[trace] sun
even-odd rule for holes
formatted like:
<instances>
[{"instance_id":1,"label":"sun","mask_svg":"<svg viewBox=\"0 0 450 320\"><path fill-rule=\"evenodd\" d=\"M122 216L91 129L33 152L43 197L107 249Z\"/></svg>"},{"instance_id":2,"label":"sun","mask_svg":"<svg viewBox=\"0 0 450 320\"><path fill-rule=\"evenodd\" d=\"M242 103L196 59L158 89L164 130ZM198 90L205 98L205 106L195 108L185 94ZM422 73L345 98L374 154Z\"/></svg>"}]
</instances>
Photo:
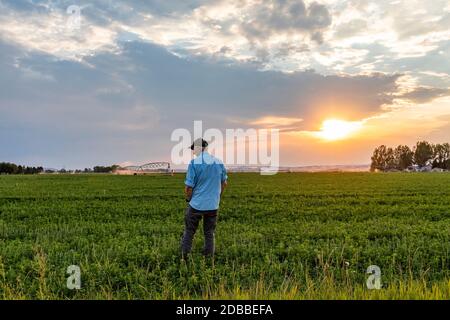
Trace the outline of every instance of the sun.
<instances>
[{"instance_id":1,"label":"sun","mask_svg":"<svg viewBox=\"0 0 450 320\"><path fill-rule=\"evenodd\" d=\"M323 122L320 131L316 133L317 136L325 140L330 141L335 141L344 139L362 128L362 122L356 121L350 122L352 121L347 121L335 119L328 119Z\"/></svg>"}]
</instances>

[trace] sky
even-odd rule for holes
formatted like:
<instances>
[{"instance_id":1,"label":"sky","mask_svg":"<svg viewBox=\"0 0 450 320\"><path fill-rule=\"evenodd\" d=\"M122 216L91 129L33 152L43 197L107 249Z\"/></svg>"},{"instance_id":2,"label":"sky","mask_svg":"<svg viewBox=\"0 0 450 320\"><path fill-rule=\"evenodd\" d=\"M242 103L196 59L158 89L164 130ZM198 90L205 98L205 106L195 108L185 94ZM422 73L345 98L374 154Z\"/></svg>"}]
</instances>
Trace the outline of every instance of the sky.
<instances>
[{"instance_id":1,"label":"sky","mask_svg":"<svg viewBox=\"0 0 450 320\"><path fill-rule=\"evenodd\" d=\"M189 0L179 1L157 0L42 1L32 0L0 0L0 160L29 165L42 165L49 168L80 168L114 164L141 164L154 161L169 161L172 147L171 134L177 128L192 130L194 120L203 120L203 128L235 128L280 128L280 162L284 166L347 164L368 164L374 147L381 145L413 144L423 139L436 143L450 142L450 2L443 0L424 1L412 0L320 0L316 1L296 0Z\"/></svg>"}]
</instances>

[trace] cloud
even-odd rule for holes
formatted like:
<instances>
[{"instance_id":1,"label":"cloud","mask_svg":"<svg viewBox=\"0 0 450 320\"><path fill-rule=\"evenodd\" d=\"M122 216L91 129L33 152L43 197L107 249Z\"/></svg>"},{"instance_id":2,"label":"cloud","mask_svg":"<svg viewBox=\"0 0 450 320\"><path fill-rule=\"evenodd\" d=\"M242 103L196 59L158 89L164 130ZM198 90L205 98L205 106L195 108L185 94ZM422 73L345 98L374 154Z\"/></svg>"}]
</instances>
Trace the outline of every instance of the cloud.
<instances>
[{"instance_id":1,"label":"cloud","mask_svg":"<svg viewBox=\"0 0 450 320\"><path fill-rule=\"evenodd\" d=\"M439 143L448 143L449 141L448 137L450 136L450 112L445 115L441 116L436 119L440 124L440 126L436 128L432 131L430 136L432 137L434 142Z\"/></svg>"},{"instance_id":2,"label":"cloud","mask_svg":"<svg viewBox=\"0 0 450 320\"><path fill-rule=\"evenodd\" d=\"M325 116L333 114L356 120L381 111L383 105L392 103L396 92L398 75L375 74L359 76L324 76L311 71L286 74L278 71L269 71L261 72L252 64L224 65L201 59L187 60L176 56L157 46L139 43L129 43L124 45L121 56L106 54L88 59L88 63L105 72L113 66L121 66L130 61L135 65L132 69L120 71L123 82L128 83L137 91L136 95L142 93L151 98L152 104L163 107L167 110L175 110L180 118L195 120L196 117L222 122L224 116L232 115L237 118L253 120L262 117L276 114L279 117L304 118L303 126L307 126Z\"/></svg>"},{"instance_id":3,"label":"cloud","mask_svg":"<svg viewBox=\"0 0 450 320\"><path fill-rule=\"evenodd\" d=\"M152 106L146 105L137 105L130 108L126 108L109 110L105 110L104 116L101 120L97 120L99 125L111 130L144 132L148 129L152 130L158 127L160 119L159 111Z\"/></svg>"},{"instance_id":4,"label":"cloud","mask_svg":"<svg viewBox=\"0 0 450 320\"><path fill-rule=\"evenodd\" d=\"M278 125L279 126L290 126L303 122L303 119L299 118L278 117L276 116L267 116L252 121L248 124L254 125L261 126L267 126L274 127Z\"/></svg>"},{"instance_id":5,"label":"cloud","mask_svg":"<svg viewBox=\"0 0 450 320\"><path fill-rule=\"evenodd\" d=\"M115 40L117 33L114 29L100 26L92 24L86 21L81 17L79 28L71 22L71 18L64 10L47 11L43 13L38 10L29 12L13 11L7 11L0 16L0 39L18 44L26 50L33 50L49 54L62 59L82 60L84 57L101 52L114 52L118 50Z\"/></svg>"},{"instance_id":6,"label":"cloud","mask_svg":"<svg viewBox=\"0 0 450 320\"><path fill-rule=\"evenodd\" d=\"M233 119L230 121L239 124L258 128L269 129L278 129L281 131L296 131L302 124L304 120L300 118L272 116L265 116L252 120L239 120Z\"/></svg>"},{"instance_id":7,"label":"cloud","mask_svg":"<svg viewBox=\"0 0 450 320\"><path fill-rule=\"evenodd\" d=\"M226 43L229 50L222 56L243 61L252 61L266 67L276 61L282 61L293 56L306 52L312 47L323 42L323 32L331 25L332 17L326 6L315 2L307 4L303 1L293 0L273 1L251 0L243 1L221 1L196 8L188 21L202 30L203 37L208 38L208 46L216 47L215 51L219 51L221 46ZM203 54L208 52L206 45L202 40L196 38L194 48Z\"/></svg>"},{"instance_id":8,"label":"cloud","mask_svg":"<svg viewBox=\"0 0 450 320\"><path fill-rule=\"evenodd\" d=\"M323 43L323 32L331 25L332 17L326 6L315 2L306 5L303 1L293 0L274 1L250 0L241 1L233 0L166 2L168 1L145 1L104 1L91 4L86 1L80 1L81 26L75 30L67 27L72 16L66 12L70 3L66 1L53 1L43 4L35 4L25 1L15 3L10 1L2 2L3 15L0 20L0 37L20 44L25 48L52 54L59 58L81 60L85 57L104 51L113 52L120 50L119 44L120 40L137 40L150 41L168 47L172 52L207 55L242 61L253 61L263 65L306 51L316 43Z\"/></svg>"},{"instance_id":9,"label":"cloud","mask_svg":"<svg viewBox=\"0 0 450 320\"><path fill-rule=\"evenodd\" d=\"M82 27L76 32L67 32L67 8L72 2L64 0L41 2L3 0L0 4L2 12L0 28L0 37L20 44L28 50L39 50L63 59L82 59L103 52L112 52L119 54L123 41L149 41L165 47L170 51L186 58L206 57L227 63L251 62L263 70L280 70L290 72L297 70L313 69L328 74L344 72L353 74L374 71L389 73L406 71L411 60L423 58L428 65L439 59L435 52L442 52L444 64L428 67L426 71L441 72L440 68L448 69L450 64L446 61L450 36L448 26L450 11L446 0L426 2L416 0L402 1L381 0L376 3L358 0L340 1L336 0L304 1L285 0L279 1L247 0L204 0L168 1L158 0L144 1L99 1L92 3L87 0L81 0L76 3L82 8Z\"/></svg>"},{"instance_id":10,"label":"cloud","mask_svg":"<svg viewBox=\"0 0 450 320\"><path fill-rule=\"evenodd\" d=\"M411 91L404 94L399 97L406 100L411 102L421 104L429 102L441 97L450 96L450 89L435 88L425 87L416 87Z\"/></svg>"},{"instance_id":11,"label":"cloud","mask_svg":"<svg viewBox=\"0 0 450 320\"><path fill-rule=\"evenodd\" d=\"M252 4L246 6L244 10L247 14L240 23L239 27L243 34L251 42L257 41L264 42L273 35L278 36L286 33L288 34L300 32L305 32L317 38L320 32L331 25L332 18L326 6L313 2L307 7L303 1L284 0L282 1L265 1L249 2Z\"/></svg>"},{"instance_id":12,"label":"cloud","mask_svg":"<svg viewBox=\"0 0 450 320\"><path fill-rule=\"evenodd\" d=\"M324 118L339 115L348 120L358 120L383 111L383 105L391 103L397 88L396 83L397 75L374 74L363 76L324 76L311 71L286 74L275 70L262 72L252 64L227 65L215 63L207 59L188 60L177 56L160 46L138 42L123 43L120 55L106 52L86 58L84 62L54 60L49 54L27 53L22 55L20 47L0 43L0 91L1 129L9 132L8 146L2 149L1 154L17 160L24 151L32 158L37 153L48 154L48 158L67 158L68 154L76 154L75 159L67 163L82 167L112 159L116 161L135 159L141 162L168 154L170 134L176 128L190 128L194 120L203 120L205 128L233 128L237 125L230 118L239 119L244 126L270 127L278 123L283 130L313 130ZM29 78L25 81L17 70L30 69L47 74L54 81L44 81L38 78ZM34 145L27 144L26 139L34 140ZM18 60L20 68L14 65ZM92 153L93 148L99 152Z\"/></svg>"},{"instance_id":13,"label":"cloud","mask_svg":"<svg viewBox=\"0 0 450 320\"><path fill-rule=\"evenodd\" d=\"M362 34L367 31L367 21L358 18L341 24L336 28L335 33L335 37L340 38L347 38L358 35Z\"/></svg>"}]
</instances>

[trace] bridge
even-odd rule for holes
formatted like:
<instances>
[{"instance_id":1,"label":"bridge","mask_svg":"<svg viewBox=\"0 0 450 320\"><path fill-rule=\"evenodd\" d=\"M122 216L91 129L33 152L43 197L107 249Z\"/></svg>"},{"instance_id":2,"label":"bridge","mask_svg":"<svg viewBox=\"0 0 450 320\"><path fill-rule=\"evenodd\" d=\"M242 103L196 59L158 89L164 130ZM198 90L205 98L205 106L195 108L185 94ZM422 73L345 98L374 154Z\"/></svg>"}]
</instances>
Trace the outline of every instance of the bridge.
<instances>
[{"instance_id":1,"label":"bridge","mask_svg":"<svg viewBox=\"0 0 450 320\"><path fill-rule=\"evenodd\" d=\"M151 162L153 163L148 163L143 165L137 166L129 166L121 168L116 171L117 174L133 174L138 175L136 174L155 173L172 173L171 166L172 165L168 162Z\"/></svg>"}]
</instances>

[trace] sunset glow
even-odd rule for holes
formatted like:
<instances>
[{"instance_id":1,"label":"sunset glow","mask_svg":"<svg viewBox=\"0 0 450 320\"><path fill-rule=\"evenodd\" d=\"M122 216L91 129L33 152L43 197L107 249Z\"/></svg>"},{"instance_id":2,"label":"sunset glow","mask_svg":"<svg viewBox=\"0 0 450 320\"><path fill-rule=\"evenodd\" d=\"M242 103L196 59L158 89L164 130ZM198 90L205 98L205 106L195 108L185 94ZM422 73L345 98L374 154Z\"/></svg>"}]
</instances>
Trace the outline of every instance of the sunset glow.
<instances>
[{"instance_id":1,"label":"sunset glow","mask_svg":"<svg viewBox=\"0 0 450 320\"><path fill-rule=\"evenodd\" d=\"M318 133L317 131L317 136L325 140L332 141L341 140L346 138L350 136L354 133L362 128L362 122L352 122L341 120L334 119L324 120L321 129Z\"/></svg>"}]
</instances>

